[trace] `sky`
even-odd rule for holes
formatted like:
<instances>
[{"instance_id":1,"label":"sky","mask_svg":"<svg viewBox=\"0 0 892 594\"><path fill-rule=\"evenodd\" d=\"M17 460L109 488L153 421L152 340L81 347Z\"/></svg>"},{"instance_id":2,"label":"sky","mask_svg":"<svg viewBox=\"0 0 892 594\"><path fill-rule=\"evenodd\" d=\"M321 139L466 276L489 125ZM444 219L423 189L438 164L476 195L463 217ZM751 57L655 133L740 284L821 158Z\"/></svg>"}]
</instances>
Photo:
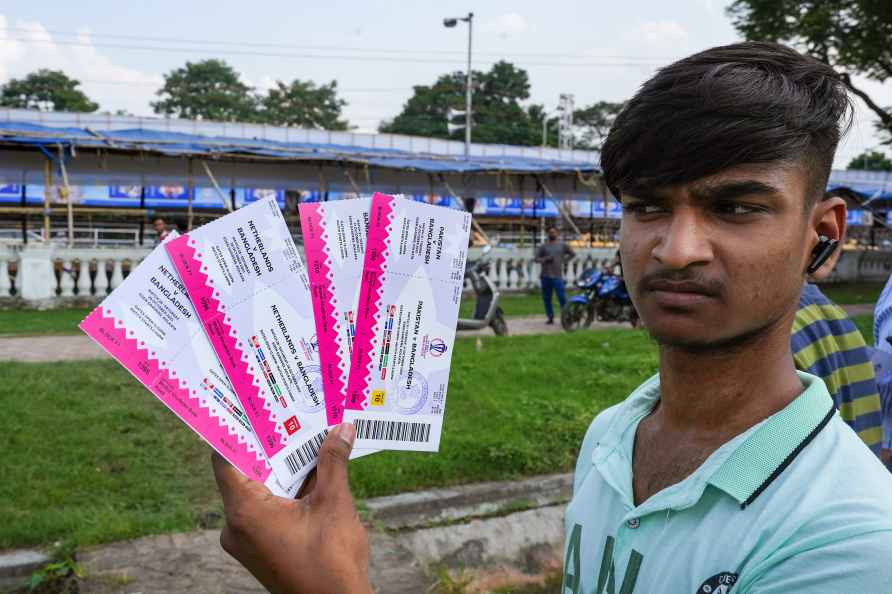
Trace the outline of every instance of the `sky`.
<instances>
[{"instance_id":1,"label":"sky","mask_svg":"<svg viewBox=\"0 0 892 594\"><path fill-rule=\"evenodd\" d=\"M360 131L375 131L379 123L396 115L411 94L412 84L430 84L441 74L467 67L467 25L445 29L441 20L474 12L473 67L486 70L495 60L506 59L529 71L532 101L555 111L561 93L573 94L578 108L599 100L616 101L627 99L658 67L702 49L740 40L724 10L730 0L531 1L392 1L215 0L145 0L141 2L0 0L0 82L43 68L61 69L82 82L82 89L105 111L125 110L135 115L153 115L150 104L166 73L189 62L218 56L231 64L248 84L263 92L279 80L307 79L323 84L335 79L347 104L343 115ZM837 153L836 167L844 167L853 156L878 145L869 110L857 101L854 127ZM892 82L885 84L856 79L881 105L892 105Z\"/></svg>"}]
</instances>

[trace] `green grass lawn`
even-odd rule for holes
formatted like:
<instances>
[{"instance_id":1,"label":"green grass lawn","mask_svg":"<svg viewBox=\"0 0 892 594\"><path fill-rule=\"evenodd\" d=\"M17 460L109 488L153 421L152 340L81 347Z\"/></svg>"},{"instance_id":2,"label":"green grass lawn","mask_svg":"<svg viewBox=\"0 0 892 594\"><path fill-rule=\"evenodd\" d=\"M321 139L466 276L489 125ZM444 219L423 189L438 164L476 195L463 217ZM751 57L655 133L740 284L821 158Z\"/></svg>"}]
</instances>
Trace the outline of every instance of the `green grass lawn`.
<instances>
[{"instance_id":1,"label":"green grass lawn","mask_svg":"<svg viewBox=\"0 0 892 594\"><path fill-rule=\"evenodd\" d=\"M500 305L506 317L517 317L537 315L544 315L544 306L542 297L540 292L531 293L526 292L522 293L502 293L500 299ZM472 317L475 305L473 297L466 294L462 301L460 308L460 317ZM553 300L556 311L558 307L556 296Z\"/></svg>"},{"instance_id":2,"label":"green grass lawn","mask_svg":"<svg viewBox=\"0 0 892 594\"><path fill-rule=\"evenodd\" d=\"M0 336L5 335L75 334L81 331L76 327L92 309L86 308L69 308L65 309L43 310L0 310Z\"/></svg>"},{"instance_id":3,"label":"green grass lawn","mask_svg":"<svg viewBox=\"0 0 892 594\"><path fill-rule=\"evenodd\" d=\"M872 347L873 343L873 315L869 314L863 314L865 315L852 316L851 318L860 331L867 345Z\"/></svg>"},{"instance_id":4,"label":"green grass lawn","mask_svg":"<svg viewBox=\"0 0 892 594\"><path fill-rule=\"evenodd\" d=\"M843 284L833 284L820 286L822 292L830 299L840 305L872 303L876 303L884 287L884 283L847 283Z\"/></svg>"},{"instance_id":5,"label":"green grass lawn","mask_svg":"<svg viewBox=\"0 0 892 594\"><path fill-rule=\"evenodd\" d=\"M130 538L147 534L194 529L220 508L209 464L209 449L112 360L44 364L0 363L0 402L7 418L0 440L4 461L0 492L0 548L49 543L58 540L81 545ZM352 484L357 497L369 497L422 488L571 470L586 427L597 412L621 399L656 369L656 350L641 331L614 331L482 339L482 350L477 352L474 338L459 339L455 349L444 434L439 454L384 452L351 463Z\"/></svg>"}]
</instances>

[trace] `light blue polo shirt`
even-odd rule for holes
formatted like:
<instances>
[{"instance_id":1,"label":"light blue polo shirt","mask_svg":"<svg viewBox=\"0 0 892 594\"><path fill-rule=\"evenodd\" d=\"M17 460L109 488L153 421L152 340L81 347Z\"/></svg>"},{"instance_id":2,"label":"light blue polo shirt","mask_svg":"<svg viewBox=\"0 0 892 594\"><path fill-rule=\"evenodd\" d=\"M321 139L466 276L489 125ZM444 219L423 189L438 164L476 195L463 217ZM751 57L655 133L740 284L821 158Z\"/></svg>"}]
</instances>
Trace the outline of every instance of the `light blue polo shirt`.
<instances>
[{"instance_id":1,"label":"light blue polo shirt","mask_svg":"<svg viewBox=\"0 0 892 594\"><path fill-rule=\"evenodd\" d=\"M659 397L659 375L645 382L628 399L598 415L589 428L577 463L573 498L567 509L563 594L892 594L892 476L840 417L823 382L813 375L798 373L806 390L785 408L718 448L690 477L655 494L637 508L633 503L632 454L637 425L653 408Z\"/></svg>"}]
</instances>

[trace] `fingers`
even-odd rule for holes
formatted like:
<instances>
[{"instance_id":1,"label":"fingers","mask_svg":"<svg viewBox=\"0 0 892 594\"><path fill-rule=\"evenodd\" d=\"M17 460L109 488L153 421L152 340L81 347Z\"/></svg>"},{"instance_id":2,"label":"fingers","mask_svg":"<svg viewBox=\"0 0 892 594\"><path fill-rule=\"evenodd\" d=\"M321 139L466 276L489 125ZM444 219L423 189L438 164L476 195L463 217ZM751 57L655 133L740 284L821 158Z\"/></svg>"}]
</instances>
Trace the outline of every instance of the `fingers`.
<instances>
[{"instance_id":1,"label":"fingers","mask_svg":"<svg viewBox=\"0 0 892 594\"><path fill-rule=\"evenodd\" d=\"M300 488L296 496L296 499L302 499L312 493L315 487L316 483L316 469L314 468L306 478Z\"/></svg>"},{"instance_id":2,"label":"fingers","mask_svg":"<svg viewBox=\"0 0 892 594\"><path fill-rule=\"evenodd\" d=\"M211 456L212 465L217 485L223 499L224 507L228 507L233 501L247 497L272 496L270 491L263 485L247 477L235 468L218 453L214 451Z\"/></svg>"},{"instance_id":3,"label":"fingers","mask_svg":"<svg viewBox=\"0 0 892 594\"><path fill-rule=\"evenodd\" d=\"M348 461L355 438L355 427L349 423L342 423L333 429L326 438L321 448L316 473L316 483L313 493L313 499L320 502L353 501L350 493L348 477Z\"/></svg>"}]
</instances>

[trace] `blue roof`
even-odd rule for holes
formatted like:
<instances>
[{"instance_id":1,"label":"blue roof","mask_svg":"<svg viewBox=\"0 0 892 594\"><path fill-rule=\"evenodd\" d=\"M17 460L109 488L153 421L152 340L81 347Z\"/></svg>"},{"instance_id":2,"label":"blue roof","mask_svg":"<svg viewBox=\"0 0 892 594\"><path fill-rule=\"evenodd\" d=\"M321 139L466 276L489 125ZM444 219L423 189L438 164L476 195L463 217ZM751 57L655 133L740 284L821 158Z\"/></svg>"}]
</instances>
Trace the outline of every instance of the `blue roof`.
<instances>
[{"instance_id":1,"label":"blue roof","mask_svg":"<svg viewBox=\"0 0 892 594\"><path fill-rule=\"evenodd\" d=\"M30 123L10 121L0 123L0 143L54 149L60 144L79 148L100 148L123 151L142 151L171 156L190 156L216 158L233 157L299 161L318 160L372 165L378 167L434 173L483 173L487 172L552 173L569 174L579 172L589 174L601 171L596 163L555 160L518 156L471 156L468 160L462 156L414 152L399 149L366 147L334 144L306 143L200 135L144 129L105 130L98 132L88 128L64 127L51 127Z\"/></svg>"},{"instance_id":2,"label":"blue roof","mask_svg":"<svg viewBox=\"0 0 892 594\"><path fill-rule=\"evenodd\" d=\"M833 170L828 183L828 190L847 188L856 192L864 197L866 205L879 200L892 200L892 172L852 170Z\"/></svg>"}]
</instances>

